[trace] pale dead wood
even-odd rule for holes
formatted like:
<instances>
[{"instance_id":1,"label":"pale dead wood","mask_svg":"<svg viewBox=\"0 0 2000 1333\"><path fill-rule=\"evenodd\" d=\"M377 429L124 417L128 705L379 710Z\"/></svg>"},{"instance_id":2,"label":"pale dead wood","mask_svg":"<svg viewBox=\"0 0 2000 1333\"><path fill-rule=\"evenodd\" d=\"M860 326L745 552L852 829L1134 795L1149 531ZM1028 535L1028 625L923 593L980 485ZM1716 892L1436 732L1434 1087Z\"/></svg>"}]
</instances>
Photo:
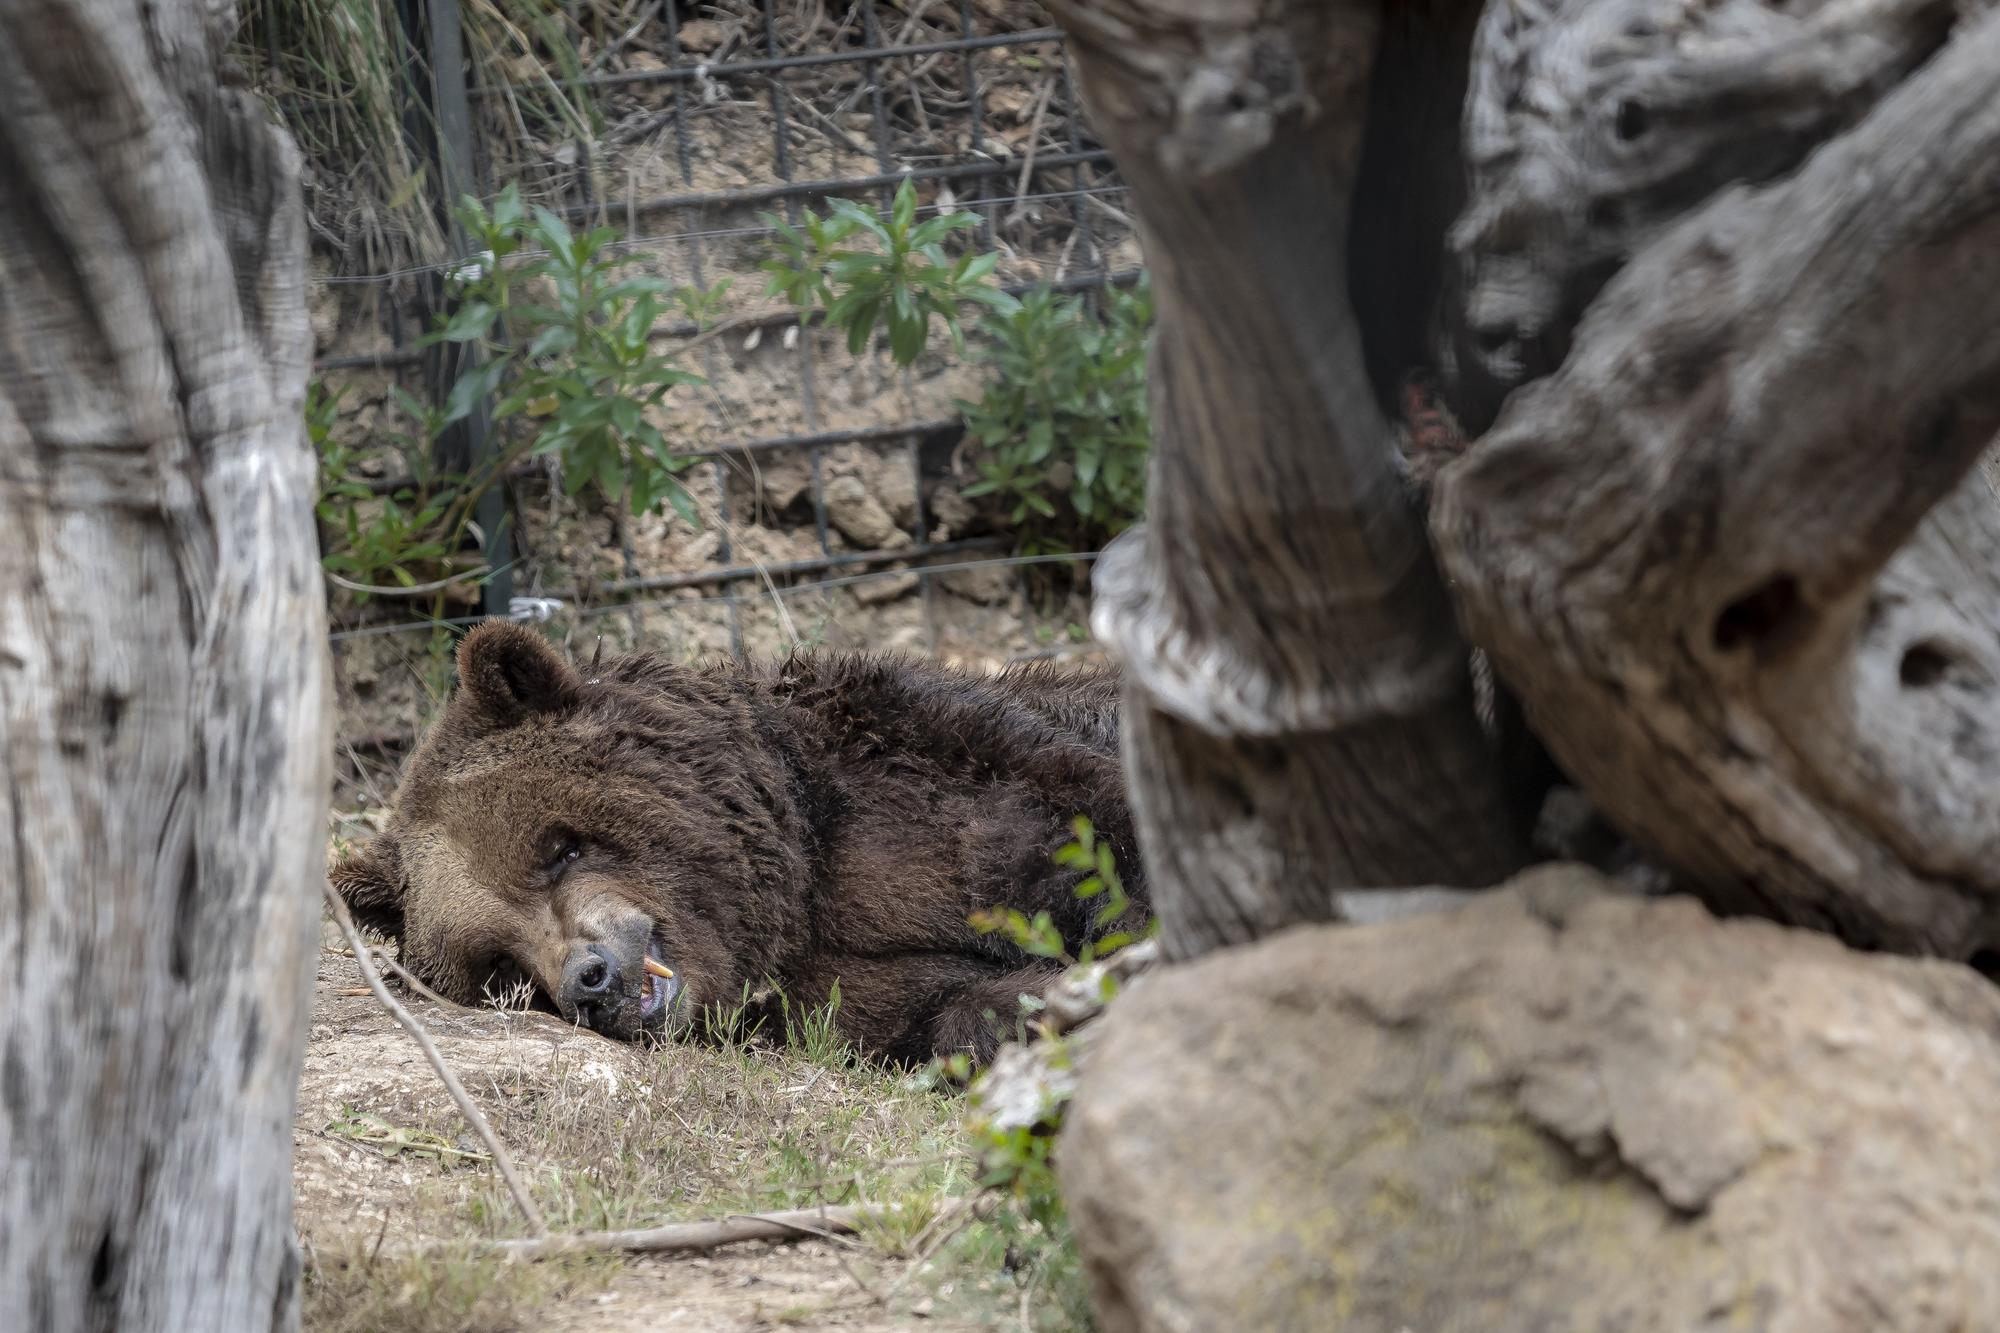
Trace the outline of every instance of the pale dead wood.
<instances>
[{"instance_id":1,"label":"pale dead wood","mask_svg":"<svg viewBox=\"0 0 2000 1333\"><path fill-rule=\"evenodd\" d=\"M1463 423L1476 434L1489 426L1505 392L1560 365L1572 330L1593 297L1623 264L1715 191L1733 182L1767 183L1796 168L1816 147L1855 123L1945 41L1964 0L1856 0L1798 5L1753 0L1508 0L1483 9L1465 107L1463 145L1471 192L1450 239L1458 296L1442 353Z\"/></svg>"},{"instance_id":2,"label":"pale dead wood","mask_svg":"<svg viewBox=\"0 0 2000 1333\"><path fill-rule=\"evenodd\" d=\"M1146 0L1066 0L1051 7L1068 31L1094 121L1132 191L1160 312L1151 358L1154 439L1146 525L1114 543L1094 571L1094 628L1125 665L1127 766L1167 957L1182 957L1337 913L1343 888L1491 884L1518 863L1520 844L1490 743L1475 718L1467 655L1420 518L1407 501L1388 420L1371 387L1348 279L1349 218L1381 17L1375 3L1193 4Z\"/></svg>"},{"instance_id":3,"label":"pale dead wood","mask_svg":"<svg viewBox=\"0 0 2000 1333\"><path fill-rule=\"evenodd\" d=\"M539 1236L546 1236L549 1231L540 1211L516 1171L510 1154L490 1125L478 1104L471 1098L425 1028L387 989L345 902L328 881L323 896L352 950L358 970L374 995L419 1046L465 1119L487 1148L516 1205L531 1229Z\"/></svg>"},{"instance_id":4,"label":"pale dead wood","mask_svg":"<svg viewBox=\"0 0 2000 1333\"><path fill-rule=\"evenodd\" d=\"M587 1254L651 1254L710 1250L746 1242L791 1242L852 1236L882 1209L858 1206L832 1206L730 1216L712 1220L668 1224L653 1228L561 1234L524 1239L427 1242L411 1251L420 1254L464 1249L521 1260L535 1260Z\"/></svg>"},{"instance_id":5,"label":"pale dead wood","mask_svg":"<svg viewBox=\"0 0 2000 1333\"><path fill-rule=\"evenodd\" d=\"M1595 299L1559 372L1515 392L1494 429L1441 477L1433 523L1470 632L1526 701L1537 732L1614 821L1719 900L1836 931L1856 943L1965 958L2000 942L2000 567L2000 505L1974 466L2000 426L2000 16L1967 16L1929 59L1785 177L1765 186L1729 188L1660 233ZM1879 43L1845 42L1789 66L1815 88L1836 55L1872 55L1854 85L1868 88L1909 63L1892 23ZM1828 7L1898 22L1922 7L1882 3ZM1597 60L1600 83L1622 87L1618 64L1586 44L1569 54Z\"/></svg>"},{"instance_id":6,"label":"pale dead wood","mask_svg":"<svg viewBox=\"0 0 2000 1333\"><path fill-rule=\"evenodd\" d=\"M316 469L301 423L312 336L306 310L306 231L294 147L221 60L236 15L228 3L25 0L0 6L0 950L0 1327L41 1331L295 1328L300 1267L291 1224L291 1130L309 1013L331 756L329 666L312 515Z\"/></svg>"}]
</instances>

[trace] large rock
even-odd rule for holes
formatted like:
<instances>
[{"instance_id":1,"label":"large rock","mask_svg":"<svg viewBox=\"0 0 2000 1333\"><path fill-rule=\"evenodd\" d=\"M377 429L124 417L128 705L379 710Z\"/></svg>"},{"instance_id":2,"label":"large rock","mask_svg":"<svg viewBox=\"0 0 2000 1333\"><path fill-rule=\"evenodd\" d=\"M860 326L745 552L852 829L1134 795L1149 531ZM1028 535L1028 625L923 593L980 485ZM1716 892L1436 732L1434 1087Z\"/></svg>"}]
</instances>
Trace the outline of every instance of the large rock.
<instances>
[{"instance_id":1,"label":"large rock","mask_svg":"<svg viewBox=\"0 0 2000 1333\"><path fill-rule=\"evenodd\" d=\"M1691 900L1627 897L1590 872L1563 866L1535 872L1454 912L1374 926L1306 928L1140 979L1086 1034L1082 1076L1060 1147L1061 1173L1105 1330L1342 1330L1354 1333L1574 1333L1708 1330L1825 1333L2000 1329L2000 990L1960 965L1854 953L1828 938L1750 920L1717 921Z\"/></svg>"}]
</instances>

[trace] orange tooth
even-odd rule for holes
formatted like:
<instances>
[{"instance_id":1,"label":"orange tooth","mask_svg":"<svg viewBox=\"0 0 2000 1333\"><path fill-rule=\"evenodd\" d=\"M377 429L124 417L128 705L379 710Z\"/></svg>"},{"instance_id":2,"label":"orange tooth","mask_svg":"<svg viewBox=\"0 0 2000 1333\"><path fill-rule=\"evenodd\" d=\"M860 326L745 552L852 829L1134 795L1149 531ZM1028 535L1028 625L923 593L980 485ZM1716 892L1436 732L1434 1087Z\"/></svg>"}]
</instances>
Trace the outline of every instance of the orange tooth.
<instances>
[{"instance_id":1,"label":"orange tooth","mask_svg":"<svg viewBox=\"0 0 2000 1333\"><path fill-rule=\"evenodd\" d=\"M648 955L644 960L644 970L657 977L670 980L674 975L672 971Z\"/></svg>"}]
</instances>

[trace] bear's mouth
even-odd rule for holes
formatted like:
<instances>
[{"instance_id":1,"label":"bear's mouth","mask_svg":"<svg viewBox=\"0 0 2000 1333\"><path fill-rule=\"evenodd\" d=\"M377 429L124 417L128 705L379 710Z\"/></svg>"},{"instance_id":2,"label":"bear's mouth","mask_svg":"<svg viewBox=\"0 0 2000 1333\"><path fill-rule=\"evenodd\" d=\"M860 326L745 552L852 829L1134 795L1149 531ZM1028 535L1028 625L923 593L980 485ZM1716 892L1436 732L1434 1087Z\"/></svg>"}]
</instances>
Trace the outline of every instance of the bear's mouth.
<instances>
[{"instance_id":1,"label":"bear's mouth","mask_svg":"<svg viewBox=\"0 0 2000 1333\"><path fill-rule=\"evenodd\" d=\"M682 983L672 970L659 960L665 951L662 933L656 929L652 934L644 954L639 1016L642 1024L650 1024L656 1019L662 1017L678 997L682 989Z\"/></svg>"}]
</instances>

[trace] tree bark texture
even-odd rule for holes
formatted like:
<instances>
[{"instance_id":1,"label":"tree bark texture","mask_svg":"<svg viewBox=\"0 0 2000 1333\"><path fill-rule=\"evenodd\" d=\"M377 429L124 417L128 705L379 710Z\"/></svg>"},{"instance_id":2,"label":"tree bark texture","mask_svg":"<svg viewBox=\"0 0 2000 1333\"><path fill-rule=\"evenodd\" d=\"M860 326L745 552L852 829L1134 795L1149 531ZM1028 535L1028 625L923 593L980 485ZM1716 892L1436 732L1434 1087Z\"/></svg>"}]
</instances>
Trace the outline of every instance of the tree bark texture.
<instances>
[{"instance_id":1,"label":"tree bark texture","mask_svg":"<svg viewBox=\"0 0 2000 1333\"><path fill-rule=\"evenodd\" d=\"M220 75L230 8L184 0L0 0L0 776L0 1328L28 1330L263 1330L296 1326L299 1271L291 1229L290 1130L305 1033L323 868L329 737L324 612L311 513L316 473L300 422L310 342L304 295L304 221L294 149L252 96Z\"/></svg>"},{"instance_id":2,"label":"tree bark texture","mask_svg":"<svg viewBox=\"0 0 2000 1333\"><path fill-rule=\"evenodd\" d=\"M1348 284L1348 220L1381 25L1379 4L1169 0L1069 0L1052 6L1068 31L1093 119L1133 191L1159 310L1152 355L1154 441L1147 524L1113 544L1095 573L1095 628L1126 666L1126 755L1151 886L1170 958L1246 941L1295 922L1336 918L1339 891L1357 887L1490 884L1515 865L1517 844L1490 741L1475 718L1466 655L1418 513L1396 468L1393 431L1371 388Z\"/></svg>"},{"instance_id":3,"label":"tree bark texture","mask_svg":"<svg viewBox=\"0 0 2000 1333\"><path fill-rule=\"evenodd\" d=\"M1965 0L1821 0L1801 5L1748 0L1516 0L1487 5L1479 22L1463 119L1463 153L1471 179L1470 200L1451 230L1455 316L1441 351L1460 423L1475 435L1489 427L1505 393L1563 363L1575 325L1599 290L1631 257L1725 185L1768 183L1794 170L1817 146L1854 123L1945 41Z\"/></svg>"},{"instance_id":4,"label":"tree bark texture","mask_svg":"<svg viewBox=\"0 0 2000 1333\"><path fill-rule=\"evenodd\" d=\"M1455 239L1467 298L1458 345L1482 352L1472 378L1505 393L1560 357L1560 370L1513 391L1492 429L1441 475L1431 520L1469 632L1523 699L1536 731L1599 807L1717 901L1832 930L1859 944L1968 959L2000 940L2000 503L1976 466L2000 427L2000 18L1983 6L1880 0L1802 6L1575 1L1491 6L1480 35L1467 123L1473 199Z\"/></svg>"}]
</instances>

